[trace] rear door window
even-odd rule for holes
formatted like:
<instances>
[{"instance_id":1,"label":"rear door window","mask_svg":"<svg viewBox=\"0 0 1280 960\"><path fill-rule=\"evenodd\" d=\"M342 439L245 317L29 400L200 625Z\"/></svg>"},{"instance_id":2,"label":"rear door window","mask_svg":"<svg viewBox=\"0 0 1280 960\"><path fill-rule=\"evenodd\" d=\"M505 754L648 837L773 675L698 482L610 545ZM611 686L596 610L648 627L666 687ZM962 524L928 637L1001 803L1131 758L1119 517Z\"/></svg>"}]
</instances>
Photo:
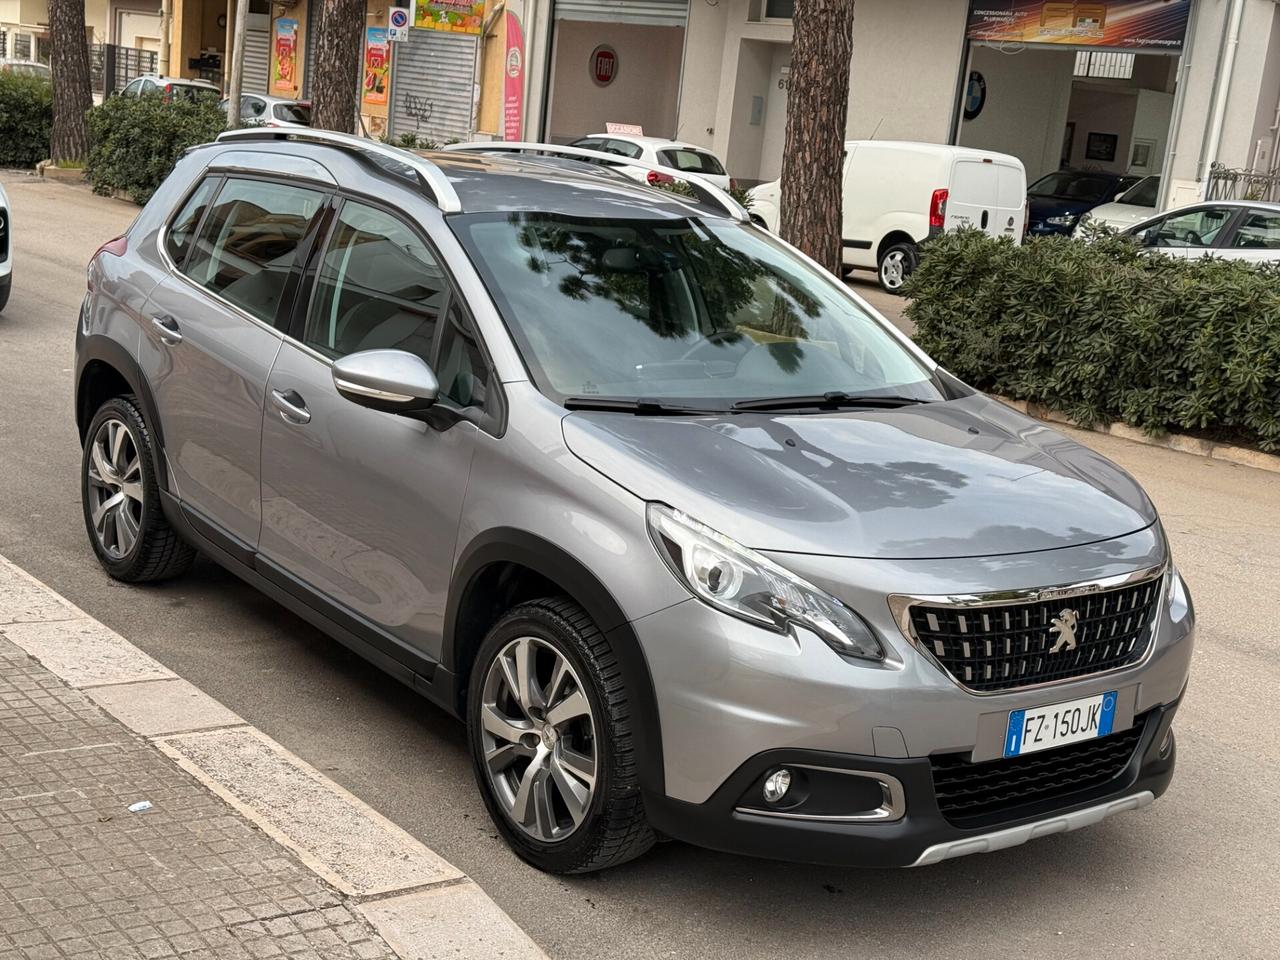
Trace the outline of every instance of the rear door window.
<instances>
[{"instance_id":1,"label":"rear door window","mask_svg":"<svg viewBox=\"0 0 1280 960\"><path fill-rule=\"evenodd\" d=\"M725 171L723 167L715 156L705 152L686 149L668 149L660 152L659 156L662 164L680 171L684 172L717 176L723 176Z\"/></svg>"},{"instance_id":2,"label":"rear door window","mask_svg":"<svg viewBox=\"0 0 1280 960\"><path fill-rule=\"evenodd\" d=\"M1257 210L1247 210L1236 230L1230 246L1237 249L1272 250L1280 250L1280 212Z\"/></svg>"},{"instance_id":3,"label":"rear door window","mask_svg":"<svg viewBox=\"0 0 1280 960\"><path fill-rule=\"evenodd\" d=\"M195 282L266 323L274 324L291 272L298 263L299 252L328 196L324 192L268 181L231 178L224 183L206 217L183 271Z\"/></svg>"}]
</instances>

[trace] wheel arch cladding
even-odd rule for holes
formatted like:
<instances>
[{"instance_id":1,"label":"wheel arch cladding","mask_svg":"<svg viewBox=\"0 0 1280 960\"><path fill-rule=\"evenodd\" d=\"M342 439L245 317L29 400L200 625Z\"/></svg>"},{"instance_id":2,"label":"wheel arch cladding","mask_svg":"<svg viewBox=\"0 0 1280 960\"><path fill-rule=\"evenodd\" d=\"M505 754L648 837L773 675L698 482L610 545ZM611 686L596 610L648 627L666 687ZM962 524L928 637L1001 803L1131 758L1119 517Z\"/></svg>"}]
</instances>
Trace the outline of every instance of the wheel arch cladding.
<instances>
[{"instance_id":1,"label":"wheel arch cladding","mask_svg":"<svg viewBox=\"0 0 1280 960\"><path fill-rule=\"evenodd\" d=\"M78 364L75 399L75 412L78 434L83 445L88 427L101 404L114 397L129 394L135 396L156 447L156 466L157 478L162 489L168 490L167 464L163 454L164 436L153 395L138 363L125 347L105 335L89 335L80 341L77 352Z\"/></svg>"},{"instance_id":2,"label":"wheel arch cladding","mask_svg":"<svg viewBox=\"0 0 1280 960\"><path fill-rule=\"evenodd\" d=\"M890 247L899 243L906 243L914 246L918 245L914 238L909 234L901 230L894 230L889 233L882 239L877 247L876 253L877 263L882 259L885 253Z\"/></svg>"},{"instance_id":3,"label":"wheel arch cladding","mask_svg":"<svg viewBox=\"0 0 1280 960\"><path fill-rule=\"evenodd\" d=\"M660 793L664 790L661 738L656 696L648 664L637 636L612 594L586 566L555 544L529 532L510 528L497 528L481 534L466 547L456 566L446 611L442 665L453 676L452 705L459 716L466 717L466 689L476 653L486 634L502 615L520 602L550 595L567 596L581 605L607 639L622 669L629 703L636 719L639 778L643 789Z\"/></svg>"}]
</instances>

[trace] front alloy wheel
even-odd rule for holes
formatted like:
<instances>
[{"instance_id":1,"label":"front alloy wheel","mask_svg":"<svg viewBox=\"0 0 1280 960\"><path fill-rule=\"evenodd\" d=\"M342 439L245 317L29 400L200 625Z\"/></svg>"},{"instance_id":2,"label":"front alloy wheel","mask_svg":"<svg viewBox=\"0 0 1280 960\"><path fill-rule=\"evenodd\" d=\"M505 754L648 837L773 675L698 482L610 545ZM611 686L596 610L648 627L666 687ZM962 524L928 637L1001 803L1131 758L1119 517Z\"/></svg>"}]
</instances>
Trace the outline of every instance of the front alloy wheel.
<instances>
[{"instance_id":1,"label":"front alloy wheel","mask_svg":"<svg viewBox=\"0 0 1280 960\"><path fill-rule=\"evenodd\" d=\"M522 830L543 843L565 839L581 825L591 804L596 782L596 728L589 701L570 662L549 644L535 637L521 637L509 642L492 662L485 681L481 715L481 740L489 781L506 814Z\"/></svg>"},{"instance_id":2,"label":"front alloy wheel","mask_svg":"<svg viewBox=\"0 0 1280 960\"><path fill-rule=\"evenodd\" d=\"M552 873L583 873L619 864L644 853L656 841L645 814L639 783L636 711L629 699L627 683L611 643L581 606L566 597L550 597L520 604L504 615L490 630L476 654L467 694L468 733L477 782L489 813L503 838L527 862Z\"/></svg>"}]
</instances>

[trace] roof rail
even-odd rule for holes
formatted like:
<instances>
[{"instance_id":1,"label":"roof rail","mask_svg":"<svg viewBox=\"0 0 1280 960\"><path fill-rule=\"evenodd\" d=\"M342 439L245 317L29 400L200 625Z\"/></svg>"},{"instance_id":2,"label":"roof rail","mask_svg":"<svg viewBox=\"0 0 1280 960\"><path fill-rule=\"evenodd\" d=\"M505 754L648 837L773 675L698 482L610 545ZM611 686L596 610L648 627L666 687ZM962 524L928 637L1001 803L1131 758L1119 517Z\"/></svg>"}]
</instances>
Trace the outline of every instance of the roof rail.
<instances>
[{"instance_id":1,"label":"roof rail","mask_svg":"<svg viewBox=\"0 0 1280 960\"><path fill-rule=\"evenodd\" d=\"M571 159L601 161L612 167L633 167L687 182L699 195L699 200L719 207L733 219L745 223L751 222L748 212L725 191L696 175L619 155L577 147L531 142L484 141L445 145L442 149L449 152L482 152L537 153Z\"/></svg>"},{"instance_id":2,"label":"roof rail","mask_svg":"<svg viewBox=\"0 0 1280 960\"><path fill-rule=\"evenodd\" d=\"M375 155L403 165L413 172L432 195L438 208L443 214L462 213L461 202L449 179L437 165L415 153L358 136L316 128L279 128L251 127L224 131L217 138L217 142L261 141L292 141L321 144L355 152Z\"/></svg>"}]
</instances>

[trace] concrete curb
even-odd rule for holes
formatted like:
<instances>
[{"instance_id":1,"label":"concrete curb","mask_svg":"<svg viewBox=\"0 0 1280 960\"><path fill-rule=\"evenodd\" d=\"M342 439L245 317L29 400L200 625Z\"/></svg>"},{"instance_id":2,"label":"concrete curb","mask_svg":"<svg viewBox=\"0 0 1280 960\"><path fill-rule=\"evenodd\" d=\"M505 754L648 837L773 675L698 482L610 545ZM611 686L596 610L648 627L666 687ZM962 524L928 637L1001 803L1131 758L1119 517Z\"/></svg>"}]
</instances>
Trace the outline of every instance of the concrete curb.
<instances>
[{"instance_id":1,"label":"concrete curb","mask_svg":"<svg viewBox=\"0 0 1280 960\"><path fill-rule=\"evenodd\" d=\"M217 701L179 677L0 554L0 634L153 746L282 846L290 850L305 867L346 896L392 949L406 960L490 960L547 960L545 953L462 871Z\"/></svg>"},{"instance_id":2,"label":"concrete curb","mask_svg":"<svg viewBox=\"0 0 1280 960\"><path fill-rule=\"evenodd\" d=\"M1280 473L1280 456L1240 447L1175 433L1153 436L1141 429L1119 422L1089 426L1078 423L1062 412L1034 403L997 396L999 401L1036 419L1118 437L1136 442L1221 461L1268 471Z\"/></svg>"}]
</instances>

